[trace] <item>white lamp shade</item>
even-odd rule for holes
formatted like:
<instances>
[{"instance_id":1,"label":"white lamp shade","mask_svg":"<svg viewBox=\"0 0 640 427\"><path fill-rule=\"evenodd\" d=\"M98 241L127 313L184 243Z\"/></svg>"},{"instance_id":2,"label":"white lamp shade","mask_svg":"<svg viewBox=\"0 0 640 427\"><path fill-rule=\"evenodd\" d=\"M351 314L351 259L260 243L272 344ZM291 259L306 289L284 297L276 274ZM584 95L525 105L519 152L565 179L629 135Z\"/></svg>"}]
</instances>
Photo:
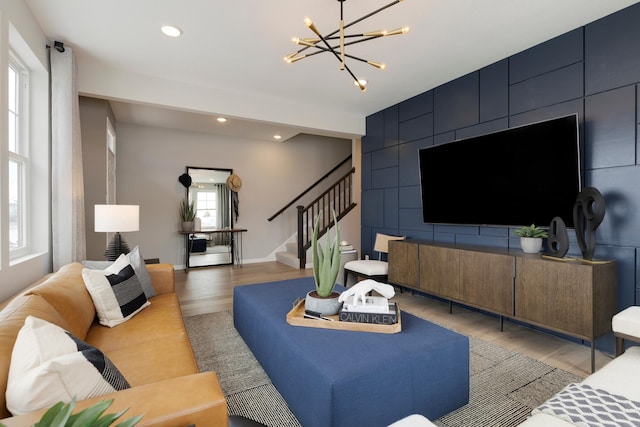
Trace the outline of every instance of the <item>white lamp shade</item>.
<instances>
[{"instance_id":1,"label":"white lamp shade","mask_svg":"<svg viewBox=\"0 0 640 427\"><path fill-rule=\"evenodd\" d=\"M139 230L139 205L95 205L94 216L95 214L95 232L130 232Z\"/></svg>"}]
</instances>

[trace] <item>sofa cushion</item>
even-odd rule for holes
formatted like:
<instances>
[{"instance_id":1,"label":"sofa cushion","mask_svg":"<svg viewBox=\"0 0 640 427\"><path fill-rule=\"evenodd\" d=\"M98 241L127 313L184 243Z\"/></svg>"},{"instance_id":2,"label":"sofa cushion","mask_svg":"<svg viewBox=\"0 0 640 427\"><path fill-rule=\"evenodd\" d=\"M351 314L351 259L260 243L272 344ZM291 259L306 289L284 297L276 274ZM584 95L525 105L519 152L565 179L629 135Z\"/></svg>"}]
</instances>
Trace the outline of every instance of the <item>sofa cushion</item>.
<instances>
[{"instance_id":1,"label":"sofa cushion","mask_svg":"<svg viewBox=\"0 0 640 427\"><path fill-rule=\"evenodd\" d=\"M128 346L115 350L103 352L117 366L133 387L173 378L194 374L199 372L197 364L191 348L187 332L166 337L161 340L142 343L131 342Z\"/></svg>"},{"instance_id":2,"label":"sofa cushion","mask_svg":"<svg viewBox=\"0 0 640 427\"><path fill-rule=\"evenodd\" d=\"M89 345L56 325L29 315L19 332L13 349L6 394L7 406L13 415L18 415L48 407L61 400L68 401L75 397L80 400L110 393L131 387L112 362L98 349Z\"/></svg>"},{"instance_id":3,"label":"sofa cushion","mask_svg":"<svg viewBox=\"0 0 640 427\"><path fill-rule=\"evenodd\" d=\"M95 318L96 312L91 298L84 284L81 273L83 266L79 263L72 263L64 266L38 286L31 289L28 294L33 294L38 295L43 298L52 305L55 309L66 321L68 325L58 324L62 327L67 330L80 339L84 339Z\"/></svg>"},{"instance_id":4,"label":"sofa cushion","mask_svg":"<svg viewBox=\"0 0 640 427\"><path fill-rule=\"evenodd\" d=\"M90 344L99 348L106 353L122 348L127 348L133 343L144 343L154 341L160 341L167 337L182 333L185 329L179 305L177 294L165 294L151 298L149 306L125 323L120 324L117 328L109 328L96 323L89 331L85 340Z\"/></svg>"},{"instance_id":5,"label":"sofa cushion","mask_svg":"<svg viewBox=\"0 0 640 427\"><path fill-rule=\"evenodd\" d=\"M91 296L101 324L107 326L112 327L127 321L137 313L149 305L148 301L132 266L127 256L123 253L111 266L104 270L95 270L84 268L82 274L85 285Z\"/></svg>"}]
</instances>

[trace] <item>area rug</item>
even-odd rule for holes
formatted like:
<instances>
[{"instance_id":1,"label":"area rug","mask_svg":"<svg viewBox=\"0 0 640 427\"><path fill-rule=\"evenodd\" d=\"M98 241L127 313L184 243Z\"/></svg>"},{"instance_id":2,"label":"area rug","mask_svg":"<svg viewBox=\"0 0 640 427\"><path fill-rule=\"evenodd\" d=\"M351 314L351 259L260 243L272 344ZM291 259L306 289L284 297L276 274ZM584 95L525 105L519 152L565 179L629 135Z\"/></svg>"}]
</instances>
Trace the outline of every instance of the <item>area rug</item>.
<instances>
[{"instance_id":1,"label":"area rug","mask_svg":"<svg viewBox=\"0 0 640 427\"><path fill-rule=\"evenodd\" d=\"M529 357L474 337L470 337L470 400L467 405L434 421L436 425L446 427L477 426L498 426L503 427L516 426L525 420L532 410L568 384L580 381L580 377L538 361ZM228 311L185 317L187 330L201 371L215 371L227 400L229 414L244 416L271 427L296 427L300 425L247 346L234 328L232 315Z\"/></svg>"}]
</instances>

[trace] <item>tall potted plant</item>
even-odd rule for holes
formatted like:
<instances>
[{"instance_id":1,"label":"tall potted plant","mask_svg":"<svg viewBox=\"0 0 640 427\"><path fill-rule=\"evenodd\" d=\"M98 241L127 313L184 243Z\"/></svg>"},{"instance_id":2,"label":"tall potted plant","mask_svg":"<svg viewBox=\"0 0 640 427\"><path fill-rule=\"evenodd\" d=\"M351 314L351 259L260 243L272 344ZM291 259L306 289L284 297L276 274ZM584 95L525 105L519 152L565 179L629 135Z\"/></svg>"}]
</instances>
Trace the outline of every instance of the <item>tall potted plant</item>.
<instances>
[{"instance_id":1,"label":"tall potted plant","mask_svg":"<svg viewBox=\"0 0 640 427\"><path fill-rule=\"evenodd\" d=\"M542 246L542 239L548 237L548 233L543 229L532 224L531 226L523 226L514 232L516 235L520 237L520 241L523 252L528 253L538 253Z\"/></svg>"},{"instance_id":2,"label":"tall potted plant","mask_svg":"<svg viewBox=\"0 0 640 427\"><path fill-rule=\"evenodd\" d=\"M187 196L179 203L179 215L182 222L182 231L189 232L193 231L193 222L196 216L195 204L193 201L189 201Z\"/></svg>"},{"instance_id":3,"label":"tall potted plant","mask_svg":"<svg viewBox=\"0 0 640 427\"><path fill-rule=\"evenodd\" d=\"M341 303L338 301L339 293L333 290L339 273L341 261L341 257L339 245L339 228L336 217L335 212L332 212L335 226L335 238L331 243L330 229L327 233L325 250L318 243L318 237L320 214L316 217L311 243L313 262L313 271L316 290L308 293L305 302L305 308L325 315L333 315L338 313L340 308Z\"/></svg>"}]
</instances>

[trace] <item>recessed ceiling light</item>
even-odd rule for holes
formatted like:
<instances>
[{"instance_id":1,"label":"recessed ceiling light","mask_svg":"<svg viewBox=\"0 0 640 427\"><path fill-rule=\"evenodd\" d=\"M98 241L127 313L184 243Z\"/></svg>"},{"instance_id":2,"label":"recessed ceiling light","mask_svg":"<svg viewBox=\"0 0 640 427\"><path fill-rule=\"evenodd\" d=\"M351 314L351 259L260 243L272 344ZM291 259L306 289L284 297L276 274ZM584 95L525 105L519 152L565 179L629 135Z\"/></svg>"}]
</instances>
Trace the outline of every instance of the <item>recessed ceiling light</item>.
<instances>
[{"instance_id":1,"label":"recessed ceiling light","mask_svg":"<svg viewBox=\"0 0 640 427\"><path fill-rule=\"evenodd\" d=\"M216 120L220 123L224 123L228 120L226 118L222 117L218 117Z\"/></svg>"},{"instance_id":2,"label":"recessed ceiling light","mask_svg":"<svg viewBox=\"0 0 640 427\"><path fill-rule=\"evenodd\" d=\"M182 34L182 30L177 27L168 25L165 25L161 27L161 31L166 35L170 37L178 37Z\"/></svg>"},{"instance_id":3,"label":"recessed ceiling light","mask_svg":"<svg viewBox=\"0 0 640 427\"><path fill-rule=\"evenodd\" d=\"M273 138L277 140L283 139L282 138L282 136L280 135L274 135Z\"/></svg>"}]
</instances>

